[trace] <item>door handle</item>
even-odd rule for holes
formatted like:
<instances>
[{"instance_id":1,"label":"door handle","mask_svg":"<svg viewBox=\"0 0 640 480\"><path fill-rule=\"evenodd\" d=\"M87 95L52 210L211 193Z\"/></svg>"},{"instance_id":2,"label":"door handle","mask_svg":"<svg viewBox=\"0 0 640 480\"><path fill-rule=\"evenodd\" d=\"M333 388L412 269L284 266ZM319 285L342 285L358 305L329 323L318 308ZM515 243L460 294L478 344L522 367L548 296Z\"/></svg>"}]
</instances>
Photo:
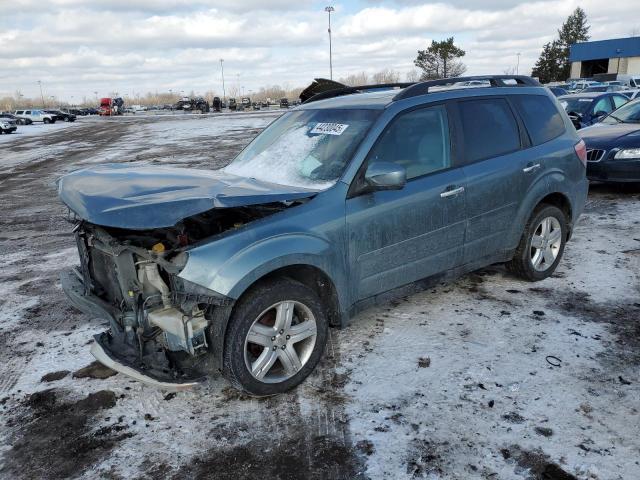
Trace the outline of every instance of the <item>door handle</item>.
<instances>
[{"instance_id":1,"label":"door handle","mask_svg":"<svg viewBox=\"0 0 640 480\"><path fill-rule=\"evenodd\" d=\"M464 187L457 187L459 188L449 189L451 190L446 190L439 195L443 198L445 198L457 195L463 192L464 192Z\"/></svg>"},{"instance_id":2,"label":"door handle","mask_svg":"<svg viewBox=\"0 0 640 480\"><path fill-rule=\"evenodd\" d=\"M527 166L528 167L523 168L523 172L528 173L533 171L542 166L538 163L539 164L535 164Z\"/></svg>"}]
</instances>

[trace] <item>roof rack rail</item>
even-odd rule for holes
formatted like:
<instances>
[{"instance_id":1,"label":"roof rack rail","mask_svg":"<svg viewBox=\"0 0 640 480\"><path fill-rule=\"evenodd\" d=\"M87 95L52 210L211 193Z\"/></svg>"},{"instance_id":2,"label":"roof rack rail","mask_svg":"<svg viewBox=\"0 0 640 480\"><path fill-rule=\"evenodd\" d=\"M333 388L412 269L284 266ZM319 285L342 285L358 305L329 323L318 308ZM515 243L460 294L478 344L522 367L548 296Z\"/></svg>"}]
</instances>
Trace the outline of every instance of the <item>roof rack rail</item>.
<instances>
[{"instance_id":1,"label":"roof rack rail","mask_svg":"<svg viewBox=\"0 0 640 480\"><path fill-rule=\"evenodd\" d=\"M355 86L349 86L343 85L342 88L333 88L316 94L304 100L303 103L309 103L320 100L357 93L361 93L368 90L400 88L406 88L415 84L412 82L400 82L398 83L391 83ZM334 81L332 86L342 85Z\"/></svg>"},{"instance_id":2,"label":"roof rack rail","mask_svg":"<svg viewBox=\"0 0 640 480\"><path fill-rule=\"evenodd\" d=\"M479 76L457 77L420 82L411 85L401 91L394 97L394 101L421 95L428 94L431 87L444 86L467 81L488 81L491 87L535 86L542 86L539 82L531 77L523 75L488 75L484 76ZM506 83L505 80L512 80L516 83Z\"/></svg>"}]
</instances>

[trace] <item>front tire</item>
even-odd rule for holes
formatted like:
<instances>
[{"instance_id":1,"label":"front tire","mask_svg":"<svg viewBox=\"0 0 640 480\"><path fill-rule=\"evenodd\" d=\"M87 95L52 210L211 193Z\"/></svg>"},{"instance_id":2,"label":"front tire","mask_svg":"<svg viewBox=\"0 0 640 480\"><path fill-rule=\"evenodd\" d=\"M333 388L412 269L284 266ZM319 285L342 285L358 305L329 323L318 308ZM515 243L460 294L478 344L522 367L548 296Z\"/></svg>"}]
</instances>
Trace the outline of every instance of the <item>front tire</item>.
<instances>
[{"instance_id":1,"label":"front tire","mask_svg":"<svg viewBox=\"0 0 640 480\"><path fill-rule=\"evenodd\" d=\"M312 372L321 358L328 335L328 321L320 299L310 287L291 279L283 278L266 282L252 289L241 298L233 311L226 334L223 364L223 373L233 386L253 396L268 396L285 392L297 386Z\"/></svg>"},{"instance_id":2,"label":"front tire","mask_svg":"<svg viewBox=\"0 0 640 480\"><path fill-rule=\"evenodd\" d=\"M530 281L540 281L552 275L557 267L563 254L566 242L568 229L566 216L563 211L553 205L543 204L536 208L525 226L520 242L511 261L506 264L508 270L523 279Z\"/></svg>"}]
</instances>

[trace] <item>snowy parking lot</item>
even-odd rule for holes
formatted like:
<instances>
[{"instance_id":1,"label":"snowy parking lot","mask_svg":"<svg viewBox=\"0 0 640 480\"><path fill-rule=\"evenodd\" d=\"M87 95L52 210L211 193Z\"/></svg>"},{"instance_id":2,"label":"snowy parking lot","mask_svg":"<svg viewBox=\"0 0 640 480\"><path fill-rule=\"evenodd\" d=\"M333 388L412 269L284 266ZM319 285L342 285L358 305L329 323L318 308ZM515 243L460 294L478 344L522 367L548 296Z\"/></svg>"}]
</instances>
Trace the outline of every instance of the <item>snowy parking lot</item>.
<instances>
[{"instance_id":1,"label":"snowy parking lot","mask_svg":"<svg viewBox=\"0 0 640 480\"><path fill-rule=\"evenodd\" d=\"M171 393L148 387L94 364L88 348L92 335L105 329L102 321L77 312L67 303L58 281L60 270L77 263L76 249L64 206L57 200L55 179L76 168L103 162L130 162L204 168L220 168L281 112L258 112L221 115L172 115L81 119L73 124L19 127L18 134L0 136L0 376L0 478L163 478L410 479L640 479L640 189L592 185L588 204L554 277L536 284L516 280L499 265L362 312L344 330L332 330L324 359L315 373L292 393L260 400L242 396L219 375L195 390Z\"/></svg>"}]
</instances>

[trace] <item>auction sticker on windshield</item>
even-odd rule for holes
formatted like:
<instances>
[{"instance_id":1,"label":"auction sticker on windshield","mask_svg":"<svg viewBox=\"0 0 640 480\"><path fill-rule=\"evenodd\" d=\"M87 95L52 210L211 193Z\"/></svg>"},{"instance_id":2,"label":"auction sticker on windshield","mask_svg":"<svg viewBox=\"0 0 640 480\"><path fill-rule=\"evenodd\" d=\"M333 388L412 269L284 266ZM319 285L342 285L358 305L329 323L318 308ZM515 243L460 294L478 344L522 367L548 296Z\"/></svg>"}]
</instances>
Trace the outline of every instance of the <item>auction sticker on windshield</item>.
<instances>
[{"instance_id":1,"label":"auction sticker on windshield","mask_svg":"<svg viewBox=\"0 0 640 480\"><path fill-rule=\"evenodd\" d=\"M330 123L317 123L315 127L311 131L310 133L315 134L319 134L340 135L344 132L349 125L348 124Z\"/></svg>"}]
</instances>

